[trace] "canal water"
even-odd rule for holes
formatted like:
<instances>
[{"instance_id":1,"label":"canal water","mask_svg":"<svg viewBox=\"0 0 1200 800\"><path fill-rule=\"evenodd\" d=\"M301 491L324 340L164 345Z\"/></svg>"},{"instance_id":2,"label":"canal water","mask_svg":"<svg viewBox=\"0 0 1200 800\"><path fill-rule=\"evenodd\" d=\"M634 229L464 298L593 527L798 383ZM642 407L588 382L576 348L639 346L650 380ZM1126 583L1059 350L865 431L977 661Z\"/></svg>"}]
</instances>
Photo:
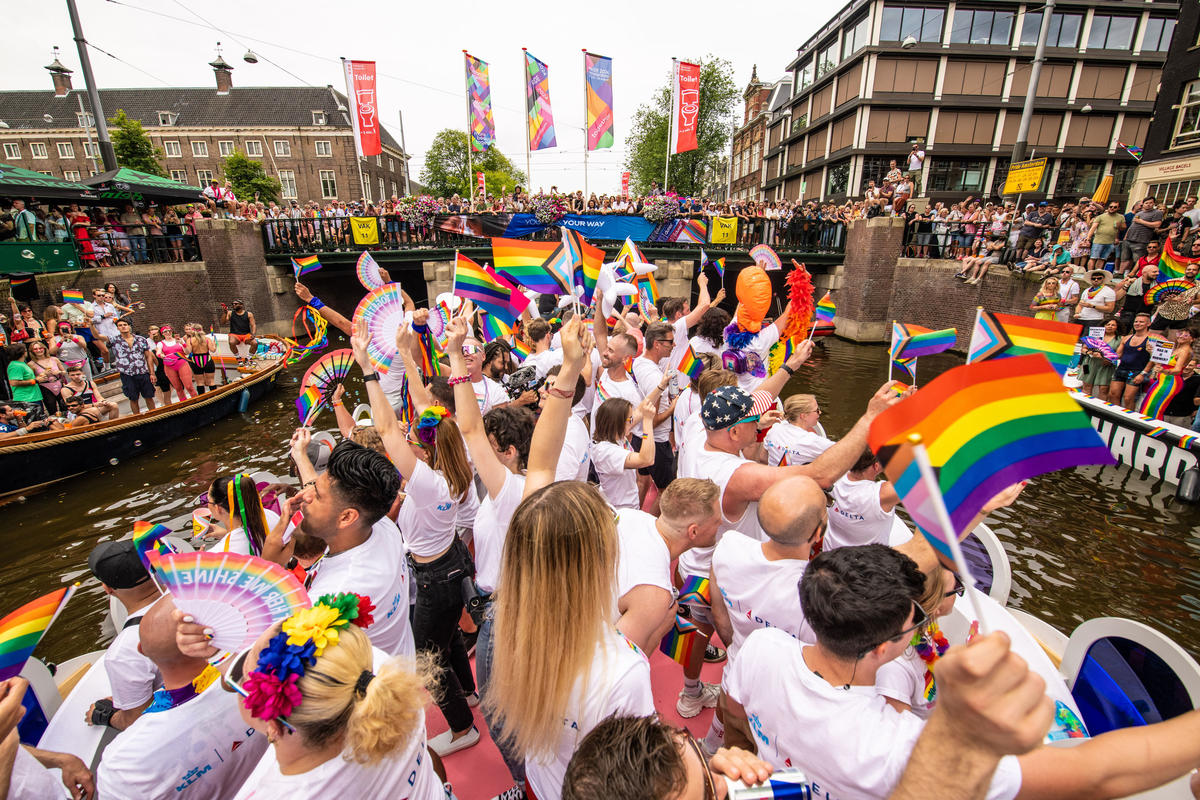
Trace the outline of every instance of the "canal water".
<instances>
[{"instance_id":1,"label":"canal water","mask_svg":"<svg viewBox=\"0 0 1200 800\"><path fill-rule=\"evenodd\" d=\"M1178 504L1170 488L1144 481L1124 467L1081 468L1034 480L1013 507L993 514L989 520L1011 558L1014 585L1010 602L1068 633L1087 618L1110 615L1138 619L1171 635L1194 656L1200 655L1200 508ZM297 422L294 401L302 364L281 379L279 387L244 414L231 417L151 454L70 481L57 488L2 506L6 564L0 576L0 615L67 582L82 582L79 592L37 653L56 662L105 643L108 634L101 627L107 600L86 567L86 557L96 541L127 536L135 519L162 522L190 513L193 501L217 475L261 470L287 476L287 442ZM796 375L786 393L809 391L819 398L826 430L835 437L844 433L864 410L867 398L887 377L887 349L827 339L824 347ZM924 383L962 360L948 354L920 359L918 380ZM348 405L364 399L361 382L350 380ZM318 427L334 427L327 412L317 422Z\"/></svg>"}]
</instances>

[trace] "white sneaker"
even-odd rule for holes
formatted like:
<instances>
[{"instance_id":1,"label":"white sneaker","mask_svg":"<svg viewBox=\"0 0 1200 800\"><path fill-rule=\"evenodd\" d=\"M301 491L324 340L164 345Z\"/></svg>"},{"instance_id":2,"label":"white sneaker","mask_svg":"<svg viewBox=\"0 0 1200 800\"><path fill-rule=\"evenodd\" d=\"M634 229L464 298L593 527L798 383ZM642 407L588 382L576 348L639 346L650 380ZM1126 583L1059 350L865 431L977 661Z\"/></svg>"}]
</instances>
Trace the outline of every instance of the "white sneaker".
<instances>
[{"instance_id":1,"label":"white sneaker","mask_svg":"<svg viewBox=\"0 0 1200 800\"><path fill-rule=\"evenodd\" d=\"M457 739L453 739L453 732L448 730L428 740L428 747L440 757L444 757L475 745L480 741L481 735L476 727L472 726L470 731Z\"/></svg>"},{"instance_id":2,"label":"white sneaker","mask_svg":"<svg viewBox=\"0 0 1200 800\"><path fill-rule=\"evenodd\" d=\"M702 682L699 694L695 696L688 695L685 690L680 692L676 707L677 711L681 717L690 718L697 716L703 708L712 708L716 706L720 692L720 687L713 683Z\"/></svg>"},{"instance_id":3,"label":"white sneaker","mask_svg":"<svg viewBox=\"0 0 1200 800\"><path fill-rule=\"evenodd\" d=\"M496 796L491 800L526 800L527 796L522 786L518 784Z\"/></svg>"}]
</instances>

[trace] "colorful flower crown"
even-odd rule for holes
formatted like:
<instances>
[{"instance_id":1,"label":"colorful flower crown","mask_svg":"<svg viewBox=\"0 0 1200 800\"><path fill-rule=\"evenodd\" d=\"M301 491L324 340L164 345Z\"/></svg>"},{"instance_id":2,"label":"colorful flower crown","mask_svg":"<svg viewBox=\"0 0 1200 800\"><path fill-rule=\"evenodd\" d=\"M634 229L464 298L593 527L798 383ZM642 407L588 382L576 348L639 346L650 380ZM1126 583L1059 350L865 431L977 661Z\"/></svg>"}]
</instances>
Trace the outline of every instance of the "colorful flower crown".
<instances>
[{"instance_id":1,"label":"colorful flower crown","mask_svg":"<svg viewBox=\"0 0 1200 800\"><path fill-rule=\"evenodd\" d=\"M435 440L437 427L441 420L450 416L449 410L443 406L435 405L427 408L421 413L416 422L416 435L419 441L426 445L432 445Z\"/></svg>"},{"instance_id":2,"label":"colorful flower crown","mask_svg":"<svg viewBox=\"0 0 1200 800\"><path fill-rule=\"evenodd\" d=\"M246 693L244 704L253 717L266 720L289 716L304 700L297 683L327 648L338 644L340 631L352 623L365 630L373 621L372 612L375 607L367 597L351 593L322 595L314 606L297 612L282 623L282 632L274 636L259 654L256 670L248 674L243 686Z\"/></svg>"}]
</instances>

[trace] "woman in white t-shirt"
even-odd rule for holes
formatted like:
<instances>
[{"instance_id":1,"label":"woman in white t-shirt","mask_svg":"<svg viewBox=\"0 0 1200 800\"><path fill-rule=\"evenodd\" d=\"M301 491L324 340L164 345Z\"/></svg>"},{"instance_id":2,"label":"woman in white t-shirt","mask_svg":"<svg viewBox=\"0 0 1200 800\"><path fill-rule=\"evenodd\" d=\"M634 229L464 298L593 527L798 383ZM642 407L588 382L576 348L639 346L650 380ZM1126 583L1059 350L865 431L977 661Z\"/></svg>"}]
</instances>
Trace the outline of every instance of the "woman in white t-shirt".
<instances>
[{"instance_id":1,"label":"woman in white t-shirt","mask_svg":"<svg viewBox=\"0 0 1200 800\"><path fill-rule=\"evenodd\" d=\"M390 660L374 671L374 651L357 618L343 624L349 613L367 612L357 595L345 594L329 597L338 615L337 639L324 639L324 629L294 623L312 623L319 608L307 609L265 632L250 649L230 659L221 686L241 693L242 719L273 743L236 795L236 800L301 800L341 796L380 797L393 795L400 786L410 800L445 800L449 795L434 770L426 745L424 709L427 677L399 658ZM287 650L324 642L313 662L293 657L288 665L281 657ZM288 695L279 691L279 681L294 673L299 675Z\"/></svg>"},{"instance_id":2,"label":"woman in white t-shirt","mask_svg":"<svg viewBox=\"0 0 1200 800\"><path fill-rule=\"evenodd\" d=\"M208 506L214 526L228 532L210 549L216 552L227 552L257 556L261 555L264 542L268 534L279 519L279 515L264 509L254 479L246 473L239 473L233 476L217 478L209 487L207 494Z\"/></svg>"},{"instance_id":3,"label":"woman in white t-shirt","mask_svg":"<svg viewBox=\"0 0 1200 800\"><path fill-rule=\"evenodd\" d=\"M601 491L614 508L640 508L640 501L637 483L637 469L650 466L654 463L655 445L653 438L654 416L657 409L657 397L652 401L644 401L638 408L642 425L641 449L634 453L629 444L629 437L634 423L633 406L624 398L608 398L597 408L594 424L591 460L600 482Z\"/></svg>"},{"instance_id":4,"label":"woman in white t-shirt","mask_svg":"<svg viewBox=\"0 0 1200 800\"><path fill-rule=\"evenodd\" d=\"M778 467L786 456L786 465L802 465L812 462L835 443L824 436L819 424L821 409L814 395L808 394L796 394L787 398L784 403L784 420L773 425L764 438L763 443L768 455L768 465Z\"/></svg>"}]
</instances>

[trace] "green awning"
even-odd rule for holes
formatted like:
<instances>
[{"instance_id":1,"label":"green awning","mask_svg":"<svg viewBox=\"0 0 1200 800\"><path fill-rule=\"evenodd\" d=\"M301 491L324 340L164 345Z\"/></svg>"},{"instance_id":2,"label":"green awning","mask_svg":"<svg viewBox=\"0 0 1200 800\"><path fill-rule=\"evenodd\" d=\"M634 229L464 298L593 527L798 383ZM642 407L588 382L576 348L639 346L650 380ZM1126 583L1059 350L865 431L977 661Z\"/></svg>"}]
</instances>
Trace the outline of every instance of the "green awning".
<instances>
[{"instance_id":1,"label":"green awning","mask_svg":"<svg viewBox=\"0 0 1200 800\"><path fill-rule=\"evenodd\" d=\"M124 167L87 178L84 182L101 200L126 201L140 203L155 201L171 205L204 201L202 189L163 177L142 172Z\"/></svg>"},{"instance_id":2,"label":"green awning","mask_svg":"<svg viewBox=\"0 0 1200 800\"><path fill-rule=\"evenodd\" d=\"M97 195L90 186L7 164L0 163L0 195L15 198L26 198L58 200L68 200L93 204L97 202Z\"/></svg>"}]
</instances>

